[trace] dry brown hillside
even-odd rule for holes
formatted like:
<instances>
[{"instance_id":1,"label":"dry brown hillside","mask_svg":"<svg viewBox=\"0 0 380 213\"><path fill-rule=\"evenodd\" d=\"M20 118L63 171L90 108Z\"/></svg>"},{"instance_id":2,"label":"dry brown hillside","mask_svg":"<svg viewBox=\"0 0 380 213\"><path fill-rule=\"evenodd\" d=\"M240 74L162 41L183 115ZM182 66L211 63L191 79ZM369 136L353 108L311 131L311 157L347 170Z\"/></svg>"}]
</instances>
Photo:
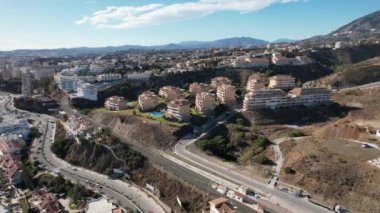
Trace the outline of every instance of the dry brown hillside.
<instances>
[{"instance_id":1,"label":"dry brown hillside","mask_svg":"<svg viewBox=\"0 0 380 213\"><path fill-rule=\"evenodd\" d=\"M380 89L348 91L334 94L334 100L340 104L349 106L354 108L344 118L325 123L323 126L316 128L312 135L300 141L287 141L280 145L285 155L285 161L284 168L289 167L296 171L295 175L281 173L280 180L300 187L312 194L312 198L332 206L336 203L346 208L352 212L380 212L380 169L367 163L367 161L380 157L380 151L374 148L363 148L360 144L344 140L345 138L363 141L370 141L371 143L380 144L380 140L376 138L367 131L366 127L375 127L380 128Z\"/></svg>"},{"instance_id":2,"label":"dry brown hillside","mask_svg":"<svg viewBox=\"0 0 380 213\"><path fill-rule=\"evenodd\" d=\"M173 146L179 139L176 135L180 135L181 128L171 126L167 124L134 116L126 115L120 115L112 113L91 113L90 116L97 121L107 126L113 130L125 136L146 145L152 145L161 148L167 148Z\"/></svg>"}]
</instances>

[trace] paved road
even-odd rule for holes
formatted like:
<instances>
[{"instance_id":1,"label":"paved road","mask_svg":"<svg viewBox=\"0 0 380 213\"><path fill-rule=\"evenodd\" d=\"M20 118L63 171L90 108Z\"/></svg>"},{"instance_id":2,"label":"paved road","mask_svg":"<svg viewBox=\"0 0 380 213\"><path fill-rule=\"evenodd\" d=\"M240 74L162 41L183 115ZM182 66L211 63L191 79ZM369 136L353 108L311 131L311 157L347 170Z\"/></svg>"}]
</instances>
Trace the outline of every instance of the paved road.
<instances>
[{"instance_id":1,"label":"paved road","mask_svg":"<svg viewBox=\"0 0 380 213\"><path fill-rule=\"evenodd\" d=\"M148 196L148 194L137 187L131 184L118 180L111 180L106 176L83 168L75 167L58 158L51 152L50 147L51 143L54 141L55 129L55 119L49 116L36 114L20 110L16 110L20 112L18 113L23 113L25 117L38 121L39 130L43 132L43 135L40 140L36 140L37 142L33 147L34 156L36 156L37 160L42 163L47 170L58 173L71 180L74 182L78 182L88 187L91 186L97 191L106 195L111 199L115 200L122 206L146 212L150 211L159 213L161 212L165 212L152 197ZM16 111L12 104L12 98L3 98L0 104L0 108L12 111Z\"/></svg>"},{"instance_id":2,"label":"paved road","mask_svg":"<svg viewBox=\"0 0 380 213\"><path fill-rule=\"evenodd\" d=\"M274 189L266 184L258 181L252 178L247 177L213 162L207 160L193 153L186 149L188 146L198 140L198 138L193 138L180 141L174 148L174 153L184 159L196 165L204 171L206 171L210 174L216 174L220 177L240 185L244 185L261 193L266 194L270 197L269 202L281 204L279 205L283 207L294 212L308 212L312 213L319 212L330 212L329 210L325 209L307 201L307 200L295 197L287 193ZM270 208L274 208L273 204L269 206L267 202L266 206Z\"/></svg>"}]
</instances>

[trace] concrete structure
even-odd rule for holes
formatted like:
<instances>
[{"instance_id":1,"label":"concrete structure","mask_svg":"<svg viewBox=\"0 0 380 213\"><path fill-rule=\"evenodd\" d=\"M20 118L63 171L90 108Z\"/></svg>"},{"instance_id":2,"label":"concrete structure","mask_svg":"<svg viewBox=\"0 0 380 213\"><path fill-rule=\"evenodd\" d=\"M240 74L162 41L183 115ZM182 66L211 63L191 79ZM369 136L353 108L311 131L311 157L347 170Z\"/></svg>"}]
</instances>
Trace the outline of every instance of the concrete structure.
<instances>
[{"instance_id":1,"label":"concrete structure","mask_svg":"<svg viewBox=\"0 0 380 213\"><path fill-rule=\"evenodd\" d=\"M259 90L265 88L267 81L266 77L263 75L258 73L254 73L256 74L253 74L249 77L246 88L246 91L250 92L252 91Z\"/></svg>"},{"instance_id":2,"label":"concrete structure","mask_svg":"<svg viewBox=\"0 0 380 213\"><path fill-rule=\"evenodd\" d=\"M159 91L159 95L164 98L165 98L166 101L170 101L178 99L181 95L179 88L171 86L164 86L166 87L162 87Z\"/></svg>"},{"instance_id":3,"label":"concrete structure","mask_svg":"<svg viewBox=\"0 0 380 213\"><path fill-rule=\"evenodd\" d=\"M270 88L281 89L290 89L295 87L295 78L289 75L277 75L269 78L269 83L268 87Z\"/></svg>"},{"instance_id":4,"label":"concrete structure","mask_svg":"<svg viewBox=\"0 0 380 213\"><path fill-rule=\"evenodd\" d=\"M89 100L96 101L97 101L98 97L97 98L98 93L97 92L97 88L93 85L89 83L85 83L80 85L77 87L77 97Z\"/></svg>"},{"instance_id":5,"label":"concrete structure","mask_svg":"<svg viewBox=\"0 0 380 213\"><path fill-rule=\"evenodd\" d=\"M190 102L184 99L176 99L178 100L174 100L168 103L167 107L167 111L165 113L165 117L169 118L170 119L174 119L180 121L188 121L190 118Z\"/></svg>"},{"instance_id":6,"label":"concrete structure","mask_svg":"<svg viewBox=\"0 0 380 213\"><path fill-rule=\"evenodd\" d=\"M33 70L34 76L34 77L36 80L40 80L44 78L48 78L54 76L55 72L55 70L53 69L42 68L41 70L40 68L38 69Z\"/></svg>"},{"instance_id":7,"label":"concrete structure","mask_svg":"<svg viewBox=\"0 0 380 213\"><path fill-rule=\"evenodd\" d=\"M234 213L238 212L234 210L233 207L232 208L228 202L228 199L223 197L221 197L213 200L209 201L210 207L210 213Z\"/></svg>"},{"instance_id":8,"label":"concrete structure","mask_svg":"<svg viewBox=\"0 0 380 213\"><path fill-rule=\"evenodd\" d=\"M113 110L117 111L126 109L127 108L127 104L125 98L123 97L116 96L112 96L108 98L107 98L104 104L105 108L109 110Z\"/></svg>"},{"instance_id":9,"label":"concrete structure","mask_svg":"<svg viewBox=\"0 0 380 213\"><path fill-rule=\"evenodd\" d=\"M104 81L107 82L118 81L122 79L122 78L121 74L99 74L101 75L97 75L96 79L99 81L104 82Z\"/></svg>"},{"instance_id":10,"label":"concrete structure","mask_svg":"<svg viewBox=\"0 0 380 213\"><path fill-rule=\"evenodd\" d=\"M203 83L199 83L195 82L196 83L191 83L189 86L189 91L192 96L196 96L198 93L205 92L207 91L209 86L208 85Z\"/></svg>"},{"instance_id":11,"label":"concrete structure","mask_svg":"<svg viewBox=\"0 0 380 213\"><path fill-rule=\"evenodd\" d=\"M31 97L33 94L33 85L32 78L33 74L28 69L23 71L22 70L21 77L21 84L22 82L21 90L22 96L27 97Z\"/></svg>"},{"instance_id":12,"label":"concrete structure","mask_svg":"<svg viewBox=\"0 0 380 213\"><path fill-rule=\"evenodd\" d=\"M232 82L229 78L223 77L216 77L212 79L211 82L211 86L216 89L218 87L224 84L226 84L231 85L232 83Z\"/></svg>"},{"instance_id":13,"label":"concrete structure","mask_svg":"<svg viewBox=\"0 0 380 213\"><path fill-rule=\"evenodd\" d=\"M216 105L215 104L216 99L214 94L206 92L201 92L196 95L196 109L200 112L206 115L212 114L214 111Z\"/></svg>"},{"instance_id":14,"label":"concrete structure","mask_svg":"<svg viewBox=\"0 0 380 213\"><path fill-rule=\"evenodd\" d=\"M236 93L235 95L236 90L235 86L230 85L226 84L222 85L217 88L217 96L221 103L228 105L230 107L232 107L236 105Z\"/></svg>"},{"instance_id":15,"label":"concrete structure","mask_svg":"<svg viewBox=\"0 0 380 213\"><path fill-rule=\"evenodd\" d=\"M292 65L294 61L295 62L296 59L292 58L288 58L283 56L279 53L273 53L272 56L272 63L278 66L281 66Z\"/></svg>"},{"instance_id":16,"label":"concrete structure","mask_svg":"<svg viewBox=\"0 0 380 213\"><path fill-rule=\"evenodd\" d=\"M25 140L27 138L30 131L28 121L25 119L18 119L14 118L7 114L3 114L1 115L0 116L2 121L0 123L0 135L3 134L13 134L22 135Z\"/></svg>"},{"instance_id":17,"label":"concrete structure","mask_svg":"<svg viewBox=\"0 0 380 213\"><path fill-rule=\"evenodd\" d=\"M146 111L155 109L158 105L158 99L157 94L156 96L153 92L147 91L143 93L138 97L139 108L143 111Z\"/></svg>"}]
</instances>

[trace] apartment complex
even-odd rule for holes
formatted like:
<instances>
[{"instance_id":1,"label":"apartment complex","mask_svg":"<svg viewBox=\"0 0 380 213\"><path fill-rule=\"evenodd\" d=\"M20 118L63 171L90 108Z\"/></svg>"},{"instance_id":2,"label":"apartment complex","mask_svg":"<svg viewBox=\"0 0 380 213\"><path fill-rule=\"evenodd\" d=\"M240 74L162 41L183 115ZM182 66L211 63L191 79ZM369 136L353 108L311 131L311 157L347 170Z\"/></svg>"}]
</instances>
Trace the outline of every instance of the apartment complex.
<instances>
[{"instance_id":1,"label":"apartment complex","mask_svg":"<svg viewBox=\"0 0 380 213\"><path fill-rule=\"evenodd\" d=\"M97 101L97 95L98 95L96 86L92 84L88 83L86 83L79 85L77 88L77 97L89 100L96 101Z\"/></svg>"},{"instance_id":2,"label":"apartment complex","mask_svg":"<svg viewBox=\"0 0 380 213\"><path fill-rule=\"evenodd\" d=\"M266 87L267 80L265 76L262 74L256 73L254 74L253 74L249 77L246 88L246 91L249 92L262 89Z\"/></svg>"},{"instance_id":3,"label":"apartment complex","mask_svg":"<svg viewBox=\"0 0 380 213\"><path fill-rule=\"evenodd\" d=\"M107 98L104 104L105 108L109 110L113 110L117 111L126 109L127 108L127 104L125 99L124 97L116 96L112 96L108 98Z\"/></svg>"},{"instance_id":4,"label":"apartment complex","mask_svg":"<svg viewBox=\"0 0 380 213\"><path fill-rule=\"evenodd\" d=\"M196 96L198 93L205 92L207 91L209 86L207 84L201 83L199 83L195 82L197 83L191 83L189 86L189 91L192 96Z\"/></svg>"},{"instance_id":5,"label":"apartment complex","mask_svg":"<svg viewBox=\"0 0 380 213\"><path fill-rule=\"evenodd\" d=\"M231 107L233 107L235 104L236 106L236 93L235 95L236 90L235 86L230 85L226 84L222 85L217 88L217 96L221 103L225 104Z\"/></svg>"},{"instance_id":6,"label":"apartment complex","mask_svg":"<svg viewBox=\"0 0 380 213\"><path fill-rule=\"evenodd\" d=\"M164 86L166 87L162 87L159 91L159 96L164 97L166 101L170 101L178 99L181 95L179 88L171 86Z\"/></svg>"},{"instance_id":7,"label":"apartment complex","mask_svg":"<svg viewBox=\"0 0 380 213\"><path fill-rule=\"evenodd\" d=\"M211 114L213 113L216 105L215 104L215 95L211 93L207 92L201 92L196 95L196 109L202 113L206 115Z\"/></svg>"},{"instance_id":8,"label":"apartment complex","mask_svg":"<svg viewBox=\"0 0 380 213\"><path fill-rule=\"evenodd\" d=\"M250 92L246 94L243 103L243 111L247 111L255 109L264 108L272 108L287 107L304 105L308 106L313 105L328 103L331 101L331 96L330 92L326 89L322 88L295 88L289 92L289 95L282 90L278 89L263 89Z\"/></svg>"},{"instance_id":9,"label":"apartment complex","mask_svg":"<svg viewBox=\"0 0 380 213\"><path fill-rule=\"evenodd\" d=\"M126 79L130 81L141 82L148 82L150 79L153 73L152 71L144 71L146 72L139 73L135 72L135 73L126 74L125 77L128 78Z\"/></svg>"},{"instance_id":10,"label":"apartment complex","mask_svg":"<svg viewBox=\"0 0 380 213\"><path fill-rule=\"evenodd\" d=\"M25 119L16 119L7 114L2 114L4 115L0 115L0 116L2 119L2 121L0 123L0 135L3 134L20 134L24 137L22 138L27 138L30 130L29 129L28 121Z\"/></svg>"},{"instance_id":11,"label":"apartment complex","mask_svg":"<svg viewBox=\"0 0 380 213\"><path fill-rule=\"evenodd\" d=\"M34 75L28 70L23 70L21 74L21 84L22 82L21 90L22 96L27 97L31 97L33 94L32 75Z\"/></svg>"},{"instance_id":12,"label":"apartment complex","mask_svg":"<svg viewBox=\"0 0 380 213\"><path fill-rule=\"evenodd\" d=\"M107 82L118 81L122 79L122 78L121 74L99 74L101 75L97 75L96 78L97 80L102 82L106 81Z\"/></svg>"},{"instance_id":13,"label":"apartment complex","mask_svg":"<svg viewBox=\"0 0 380 213\"><path fill-rule=\"evenodd\" d=\"M138 97L138 100L139 106L142 111L152 110L156 108L158 105L158 99L157 95L152 92L148 91L147 91L143 93Z\"/></svg>"},{"instance_id":14,"label":"apartment complex","mask_svg":"<svg viewBox=\"0 0 380 213\"><path fill-rule=\"evenodd\" d=\"M170 119L175 119L181 121L186 121L190 119L190 102L184 99L176 99L178 100L174 100L168 103L167 107L167 111L165 113L165 117L166 117Z\"/></svg>"},{"instance_id":15,"label":"apartment complex","mask_svg":"<svg viewBox=\"0 0 380 213\"><path fill-rule=\"evenodd\" d=\"M276 75L269 78L269 88L282 89L290 89L295 87L295 78L289 75Z\"/></svg>"},{"instance_id":16,"label":"apartment complex","mask_svg":"<svg viewBox=\"0 0 380 213\"><path fill-rule=\"evenodd\" d=\"M223 77L216 77L212 79L211 82L211 86L216 89L217 88L220 86L224 85L225 84L231 85L232 83L232 82L229 78Z\"/></svg>"}]
</instances>

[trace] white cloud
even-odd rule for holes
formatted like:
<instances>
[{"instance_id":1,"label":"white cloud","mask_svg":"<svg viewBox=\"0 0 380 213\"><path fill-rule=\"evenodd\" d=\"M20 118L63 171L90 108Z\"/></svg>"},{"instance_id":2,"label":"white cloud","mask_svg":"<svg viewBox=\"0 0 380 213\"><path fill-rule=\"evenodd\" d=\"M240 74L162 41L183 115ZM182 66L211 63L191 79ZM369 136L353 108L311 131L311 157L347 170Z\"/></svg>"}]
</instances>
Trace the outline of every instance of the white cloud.
<instances>
[{"instance_id":1,"label":"white cloud","mask_svg":"<svg viewBox=\"0 0 380 213\"><path fill-rule=\"evenodd\" d=\"M97 11L76 21L75 24L79 25L88 24L97 27L105 28L126 29L139 27L159 25L164 23L175 22L200 18L211 14L223 11L233 11L243 13L255 12L276 3L286 3L300 1L302 0L200 0L196 1L193 1L181 3L177 3L168 5L158 4L149 4L137 7L123 6L119 7L111 6L103 10Z\"/></svg>"}]
</instances>

